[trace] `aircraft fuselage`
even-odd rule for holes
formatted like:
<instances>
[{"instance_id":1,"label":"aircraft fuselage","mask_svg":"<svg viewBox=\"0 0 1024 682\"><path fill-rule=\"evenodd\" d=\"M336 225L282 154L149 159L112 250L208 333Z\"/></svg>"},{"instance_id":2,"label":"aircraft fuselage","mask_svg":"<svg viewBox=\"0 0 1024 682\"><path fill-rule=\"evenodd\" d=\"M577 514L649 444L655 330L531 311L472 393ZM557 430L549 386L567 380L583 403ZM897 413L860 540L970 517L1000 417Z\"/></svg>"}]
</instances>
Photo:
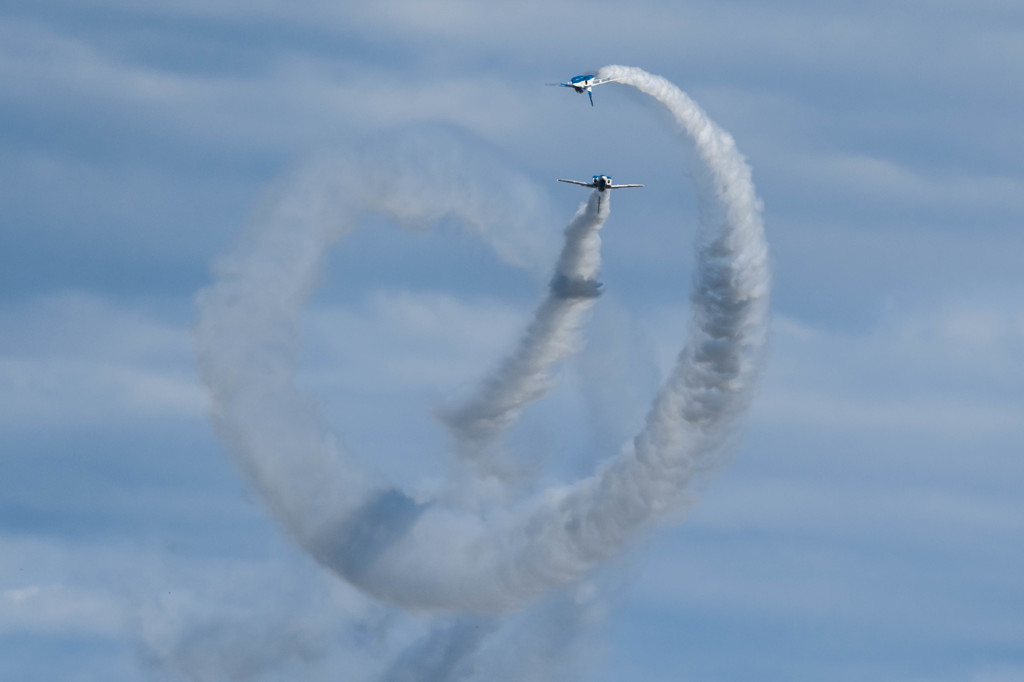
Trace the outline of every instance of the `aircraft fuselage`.
<instances>
[{"instance_id":1,"label":"aircraft fuselage","mask_svg":"<svg viewBox=\"0 0 1024 682\"><path fill-rule=\"evenodd\" d=\"M633 187L641 187L644 185L636 184L629 184L615 185L610 177L606 175L594 175L591 183L586 183L581 181L562 179L558 179L558 181L578 185L595 189L599 192L603 193L607 190L613 189Z\"/></svg>"},{"instance_id":2,"label":"aircraft fuselage","mask_svg":"<svg viewBox=\"0 0 1024 682\"><path fill-rule=\"evenodd\" d=\"M591 89L592 83L595 77L594 75L584 75L580 76L577 76L570 79L570 83L576 92L580 93Z\"/></svg>"}]
</instances>

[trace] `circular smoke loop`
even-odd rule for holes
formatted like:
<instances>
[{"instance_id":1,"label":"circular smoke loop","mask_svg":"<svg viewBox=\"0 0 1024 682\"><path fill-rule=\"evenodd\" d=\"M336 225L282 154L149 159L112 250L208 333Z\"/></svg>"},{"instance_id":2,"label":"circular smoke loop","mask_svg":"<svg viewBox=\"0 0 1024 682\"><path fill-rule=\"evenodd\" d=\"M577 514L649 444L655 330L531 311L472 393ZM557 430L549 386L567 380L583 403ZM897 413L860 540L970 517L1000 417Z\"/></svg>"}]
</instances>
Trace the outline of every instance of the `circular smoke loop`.
<instances>
[{"instance_id":1,"label":"circular smoke loop","mask_svg":"<svg viewBox=\"0 0 1024 682\"><path fill-rule=\"evenodd\" d=\"M484 235L501 255L512 258L517 246L501 240L510 233L508 215L522 216L529 198L511 178L500 193L478 178L457 155L438 161L438 149L403 150L404 157L356 156L315 172L281 199L249 241L221 262L216 283L200 294L197 345L201 374L212 399L214 421L235 459L295 541L322 564L374 597L404 608L500 613L522 606L552 588L576 580L665 515L686 506L695 476L705 470L735 433L738 418L750 401L766 338L770 279L760 206L747 165L732 140L687 95L665 79L632 67L608 66L598 74L649 94L668 109L696 154L695 184L700 206L696 270L688 334L673 371L653 401L643 428L616 458L585 479L480 513L445 500L422 501L375 478L327 432L314 399L296 387L297 322L331 244L349 232L362 213L377 212L405 224L424 225L450 215ZM552 285L515 350L465 403L441 413L457 452L481 477L502 478L490 458L491 444L549 387L552 369L578 347L578 330L598 291L599 235L611 202L596 200L596 190L570 224Z\"/></svg>"}]
</instances>

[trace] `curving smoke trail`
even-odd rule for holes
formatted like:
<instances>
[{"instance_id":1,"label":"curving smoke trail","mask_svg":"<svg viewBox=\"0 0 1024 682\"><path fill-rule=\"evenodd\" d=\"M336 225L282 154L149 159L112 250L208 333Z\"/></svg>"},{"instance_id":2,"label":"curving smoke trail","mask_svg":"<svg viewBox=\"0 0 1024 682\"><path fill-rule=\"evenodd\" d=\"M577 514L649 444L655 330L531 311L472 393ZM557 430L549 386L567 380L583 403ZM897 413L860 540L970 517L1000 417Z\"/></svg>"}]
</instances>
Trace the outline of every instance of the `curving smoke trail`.
<instances>
[{"instance_id":1,"label":"curving smoke trail","mask_svg":"<svg viewBox=\"0 0 1024 682\"><path fill-rule=\"evenodd\" d=\"M609 200L603 200L596 190L581 207L565 231L565 242L550 286L513 353L500 364L494 373L483 380L473 395L461 405L441 412L439 416L454 437L458 454L476 463L484 474L500 478L508 474L485 456L487 447L516 421L528 404L542 397L550 389L552 368L579 348L578 333L584 318L601 292L601 285L597 280L600 263L600 231L609 213Z\"/></svg>"},{"instance_id":2,"label":"curving smoke trail","mask_svg":"<svg viewBox=\"0 0 1024 682\"><path fill-rule=\"evenodd\" d=\"M510 610L584 574L666 513L684 506L693 477L710 463L734 431L736 418L750 401L765 338L770 280L760 210L747 166L730 136L716 126L688 96L666 80L634 68L613 66L600 72L650 95L666 106L693 144L702 169L695 175L701 209L697 245L698 258L689 336L672 373L654 401L643 429L617 458L590 477L482 516L435 501L421 501L371 480L326 432L311 400L294 387L295 321L331 239L320 218L282 208L249 250L238 253L218 283L203 295L198 333L201 368L214 401L216 418L240 462L267 498L272 509L306 551L366 592L399 607L490 613ZM499 373L498 390L482 391L479 398L497 409L466 408L467 440L487 441L522 408L505 394L536 396L531 384ZM440 200L426 191L418 196L429 206ZM367 201L348 208L377 208ZM417 217L433 213L417 209Z\"/></svg>"},{"instance_id":3,"label":"curving smoke trail","mask_svg":"<svg viewBox=\"0 0 1024 682\"><path fill-rule=\"evenodd\" d=\"M321 159L290 177L239 246L216 264L216 283L198 295L199 318L195 332L199 369L210 396L213 421L246 477L258 488L276 519L306 548L322 526L350 516L381 490L382 484L360 467L326 430L315 399L295 386L298 316L320 273L330 245L351 233L363 213L375 212L411 229L432 225L442 218L455 217L467 229L480 235L501 259L514 265L535 264L540 258L536 227L548 222L533 182L441 128L411 130L342 157ZM495 180L500 180L501 191L494 191Z\"/></svg>"}]
</instances>

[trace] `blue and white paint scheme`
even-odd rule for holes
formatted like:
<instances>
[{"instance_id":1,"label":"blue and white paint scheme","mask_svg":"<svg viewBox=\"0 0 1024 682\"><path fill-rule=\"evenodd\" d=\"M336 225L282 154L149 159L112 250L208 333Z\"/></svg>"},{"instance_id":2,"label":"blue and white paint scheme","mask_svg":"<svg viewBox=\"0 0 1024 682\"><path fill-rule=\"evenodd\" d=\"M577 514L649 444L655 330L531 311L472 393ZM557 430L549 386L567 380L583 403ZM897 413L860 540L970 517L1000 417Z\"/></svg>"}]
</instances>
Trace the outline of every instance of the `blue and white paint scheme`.
<instances>
[{"instance_id":1,"label":"blue and white paint scheme","mask_svg":"<svg viewBox=\"0 0 1024 682\"><path fill-rule=\"evenodd\" d=\"M591 183L587 183L580 181L561 179L557 179L557 181L593 188L601 192L612 189L638 187L645 186L641 184L621 184L617 185L612 183L612 179L606 175L594 175Z\"/></svg>"},{"instance_id":2,"label":"blue and white paint scheme","mask_svg":"<svg viewBox=\"0 0 1024 682\"><path fill-rule=\"evenodd\" d=\"M593 107L592 87L603 84L615 81L615 78L599 78L593 74L586 75L578 75L572 78L568 82L558 83L548 83L549 86L559 86L572 88L578 93L587 92Z\"/></svg>"}]
</instances>

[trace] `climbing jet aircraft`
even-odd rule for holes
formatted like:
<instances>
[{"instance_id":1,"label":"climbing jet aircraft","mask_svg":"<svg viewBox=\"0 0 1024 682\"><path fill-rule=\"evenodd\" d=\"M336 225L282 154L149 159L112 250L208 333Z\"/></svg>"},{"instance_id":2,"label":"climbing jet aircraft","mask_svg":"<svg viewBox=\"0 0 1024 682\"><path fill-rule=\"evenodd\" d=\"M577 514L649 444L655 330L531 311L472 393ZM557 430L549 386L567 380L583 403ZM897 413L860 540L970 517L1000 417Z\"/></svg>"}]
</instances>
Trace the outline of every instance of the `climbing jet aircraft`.
<instances>
[{"instance_id":1,"label":"climbing jet aircraft","mask_svg":"<svg viewBox=\"0 0 1024 682\"><path fill-rule=\"evenodd\" d=\"M600 192L612 189L638 187L645 186L641 184L612 184L612 179L606 175L594 175L591 183L585 183L580 181L561 179L556 180L560 182L568 183L596 189Z\"/></svg>"},{"instance_id":2,"label":"climbing jet aircraft","mask_svg":"<svg viewBox=\"0 0 1024 682\"><path fill-rule=\"evenodd\" d=\"M579 75L572 78L568 82L560 83L548 83L549 86L557 86L573 88L577 93L587 92L593 107L592 87L595 86L615 81L615 78L607 78L601 79L592 74L586 75Z\"/></svg>"}]
</instances>

